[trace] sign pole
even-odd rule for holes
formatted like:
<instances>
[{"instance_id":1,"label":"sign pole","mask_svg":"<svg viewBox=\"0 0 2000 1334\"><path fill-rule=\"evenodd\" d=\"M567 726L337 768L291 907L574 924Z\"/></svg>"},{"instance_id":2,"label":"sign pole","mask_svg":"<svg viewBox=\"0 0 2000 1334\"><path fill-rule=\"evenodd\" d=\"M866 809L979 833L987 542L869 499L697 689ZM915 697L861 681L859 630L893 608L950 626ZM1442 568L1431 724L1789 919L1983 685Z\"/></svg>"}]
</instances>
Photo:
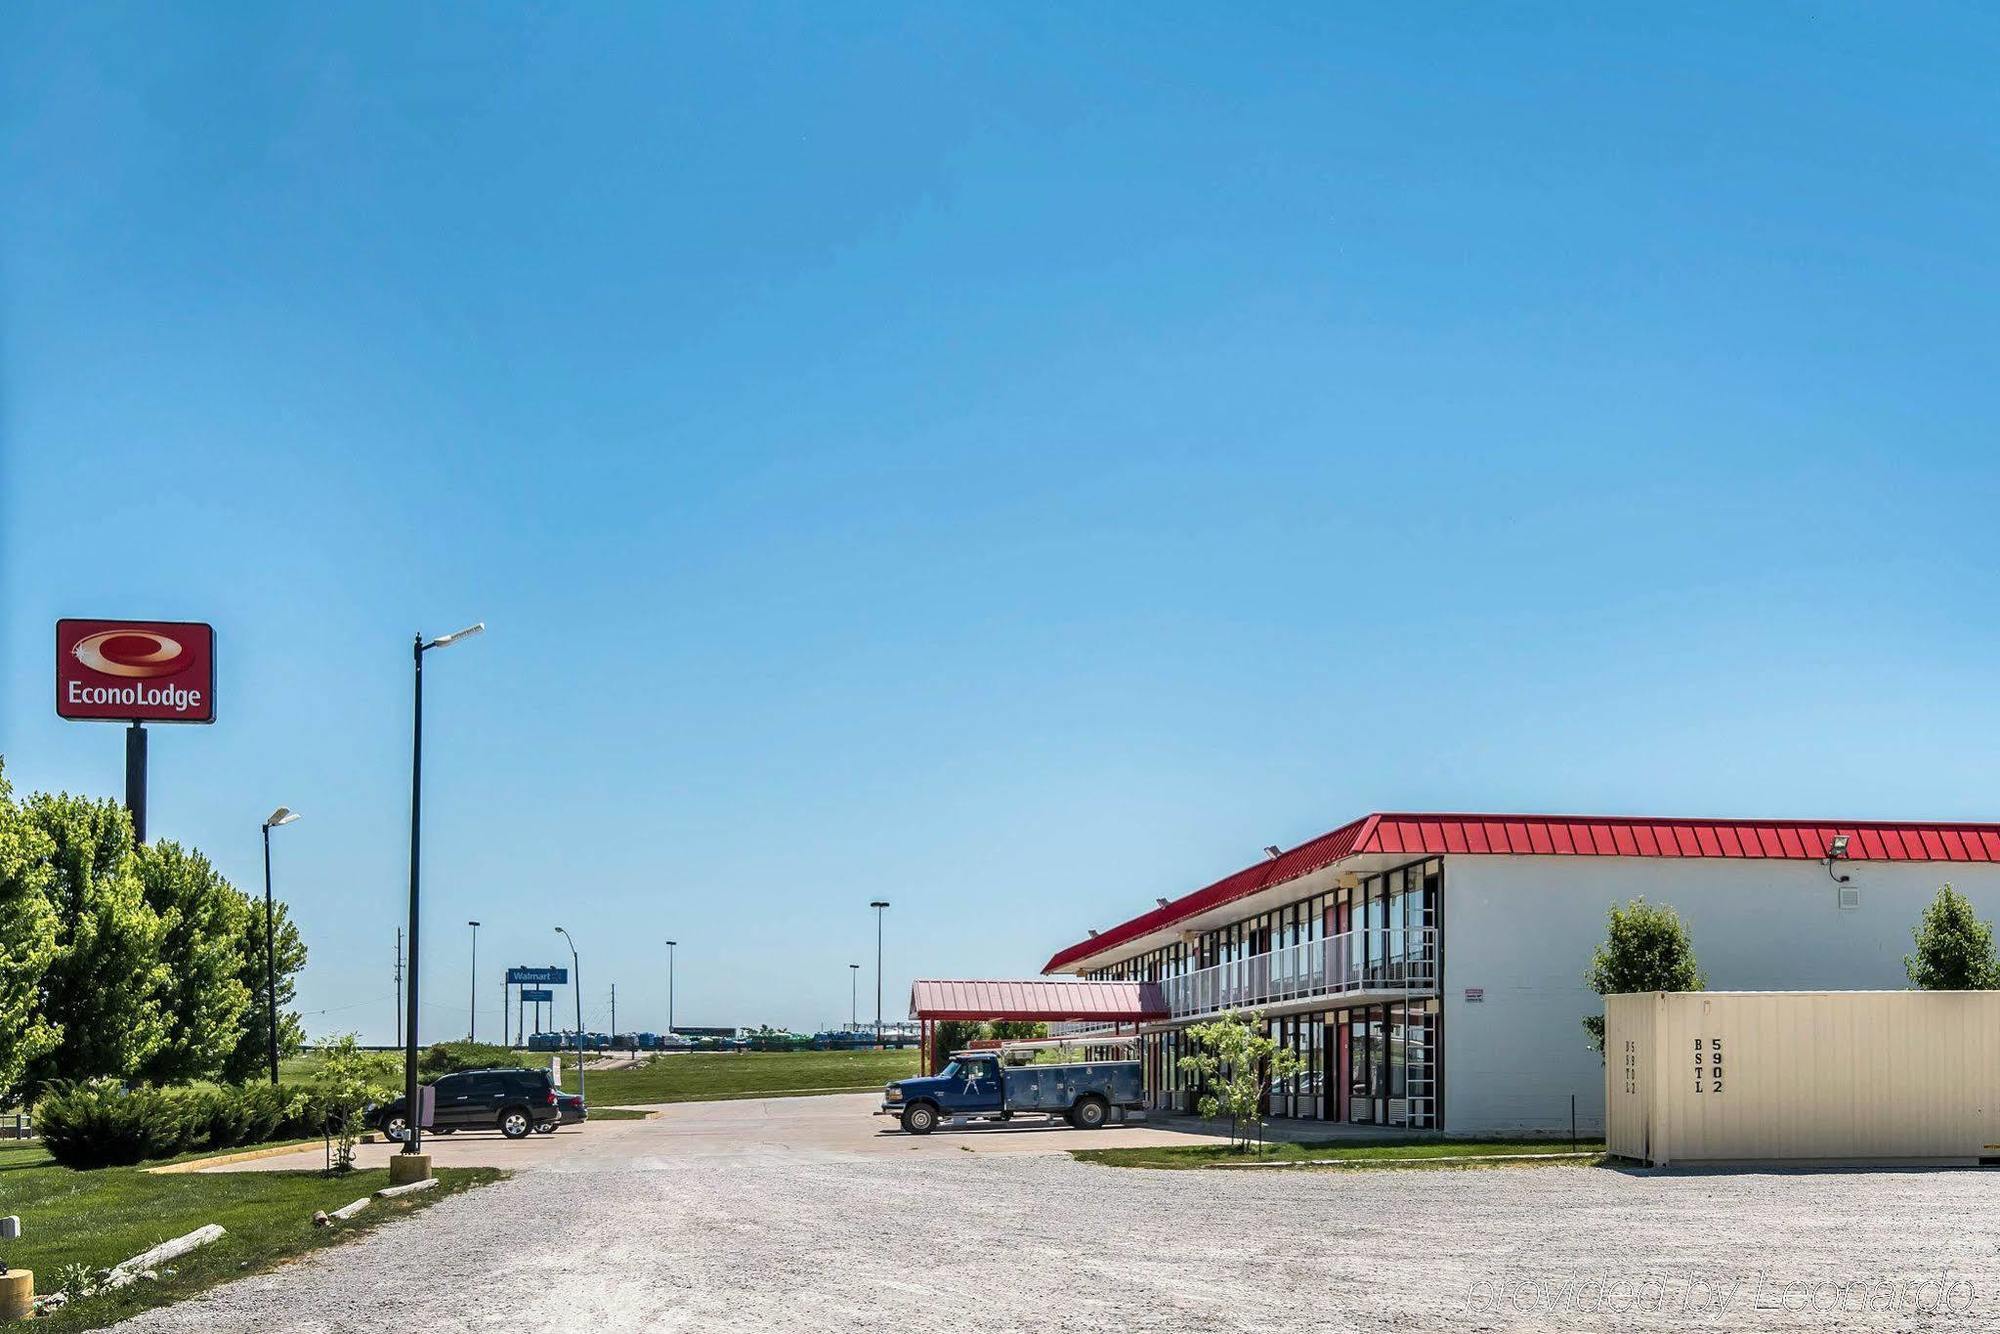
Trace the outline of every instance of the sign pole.
<instances>
[{"instance_id":1,"label":"sign pole","mask_svg":"<svg viewBox=\"0 0 2000 1334\"><path fill-rule=\"evenodd\" d=\"M142 845L146 842L147 790L147 734L141 721L133 720L128 728L126 739L125 803L131 816L135 844Z\"/></svg>"}]
</instances>

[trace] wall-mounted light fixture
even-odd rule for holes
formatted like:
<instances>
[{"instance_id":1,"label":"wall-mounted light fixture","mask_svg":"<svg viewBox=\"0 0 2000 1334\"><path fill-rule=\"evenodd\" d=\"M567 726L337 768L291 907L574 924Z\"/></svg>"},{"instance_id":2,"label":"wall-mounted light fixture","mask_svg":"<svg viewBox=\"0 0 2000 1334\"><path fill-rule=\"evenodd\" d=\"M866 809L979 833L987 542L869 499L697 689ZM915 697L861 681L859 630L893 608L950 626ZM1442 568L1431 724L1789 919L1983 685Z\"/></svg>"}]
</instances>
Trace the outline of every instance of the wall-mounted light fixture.
<instances>
[{"instance_id":1,"label":"wall-mounted light fixture","mask_svg":"<svg viewBox=\"0 0 2000 1334\"><path fill-rule=\"evenodd\" d=\"M1268 857L1275 859L1281 855L1281 850L1278 845L1266 845L1264 850Z\"/></svg>"},{"instance_id":2,"label":"wall-mounted light fixture","mask_svg":"<svg viewBox=\"0 0 2000 1334\"><path fill-rule=\"evenodd\" d=\"M1830 876L1836 883L1845 884L1852 878L1848 875L1834 873L1833 866L1836 861L1846 861L1849 856L1849 836L1842 834L1833 837L1827 849L1826 855L1823 861Z\"/></svg>"}]
</instances>

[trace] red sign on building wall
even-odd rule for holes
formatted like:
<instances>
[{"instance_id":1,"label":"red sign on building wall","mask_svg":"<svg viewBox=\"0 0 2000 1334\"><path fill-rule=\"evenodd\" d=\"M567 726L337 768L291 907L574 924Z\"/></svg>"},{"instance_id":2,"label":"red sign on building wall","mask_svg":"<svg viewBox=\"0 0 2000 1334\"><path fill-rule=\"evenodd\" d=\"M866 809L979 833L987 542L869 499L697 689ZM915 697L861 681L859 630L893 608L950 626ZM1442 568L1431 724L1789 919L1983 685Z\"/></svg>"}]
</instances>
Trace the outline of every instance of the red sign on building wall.
<instances>
[{"instance_id":1,"label":"red sign on building wall","mask_svg":"<svg viewBox=\"0 0 2000 1334\"><path fill-rule=\"evenodd\" d=\"M214 719L214 637L212 627L204 623L62 619L56 623L56 713L66 719L210 724Z\"/></svg>"}]
</instances>

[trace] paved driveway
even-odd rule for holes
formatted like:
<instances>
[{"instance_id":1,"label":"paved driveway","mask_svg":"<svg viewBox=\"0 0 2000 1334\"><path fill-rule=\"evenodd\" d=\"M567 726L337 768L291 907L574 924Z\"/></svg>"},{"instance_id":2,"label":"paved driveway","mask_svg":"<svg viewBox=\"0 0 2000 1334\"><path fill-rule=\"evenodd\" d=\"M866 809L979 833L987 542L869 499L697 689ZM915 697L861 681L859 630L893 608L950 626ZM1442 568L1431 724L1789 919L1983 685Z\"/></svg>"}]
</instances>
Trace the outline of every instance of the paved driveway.
<instances>
[{"instance_id":1,"label":"paved driveway","mask_svg":"<svg viewBox=\"0 0 2000 1334\"><path fill-rule=\"evenodd\" d=\"M1652 1176L1576 1166L1382 1172L1144 1172L1081 1165L1060 1154L995 1150L1011 1145L1115 1142L1115 1132L936 1135L921 1143L860 1135L847 1126L853 1097L688 1106L661 1120L604 1124L497 1185L460 1196L331 1251L132 1322L133 1329L207 1331L568 1329L923 1334L972 1331L1274 1331L1393 1330L1985 1329L2000 1324L2000 1218L1990 1172L1855 1172Z\"/></svg>"},{"instance_id":2,"label":"paved driveway","mask_svg":"<svg viewBox=\"0 0 2000 1334\"><path fill-rule=\"evenodd\" d=\"M668 1143L674 1156L834 1152L874 1155L1061 1153L1079 1147L1147 1146L1209 1142L1213 1137L1192 1125L1139 1122L1080 1133L1061 1121L1035 1119L942 1128L923 1138L902 1133L893 1119L870 1114L881 1104L879 1093L667 1104L644 1109L655 1114L655 1121L601 1120L511 1142L495 1132L460 1132L447 1136L426 1136L424 1145L437 1167L484 1166L529 1170L578 1158L618 1161ZM203 1169L211 1172L320 1170L324 1163L324 1149L314 1146L296 1153ZM358 1146L359 1166L381 1167L401 1146L380 1143Z\"/></svg>"}]
</instances>

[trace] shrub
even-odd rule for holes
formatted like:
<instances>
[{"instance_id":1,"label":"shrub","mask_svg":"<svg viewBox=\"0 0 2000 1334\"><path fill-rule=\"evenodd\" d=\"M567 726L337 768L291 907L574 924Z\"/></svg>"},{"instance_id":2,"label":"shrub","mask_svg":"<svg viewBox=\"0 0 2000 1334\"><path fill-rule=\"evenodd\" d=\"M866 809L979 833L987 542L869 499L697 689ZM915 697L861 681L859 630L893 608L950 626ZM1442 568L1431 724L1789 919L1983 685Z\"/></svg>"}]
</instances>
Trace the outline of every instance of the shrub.
<instances>
[{"instance_id":1,"label":"shrub","mask_svg":"<svg viewBox=\"0 0 2000 1334\"><path fill-rule=\"evenodd\" d=\"M502 1046L461 1041L432 1044L419 1055L419 1075L426 1080L461 1071L494 1068L517 1067L522 1064L522 1054Z\"/></svg>"},{"instance_id":2,"label":"shrub","mask_svg":"<svg viewBox=\"0 0 2000 1334\"><path fill-rule=\"evenodd\" d=\"M1705 980L1697 965L1689 929L1671 906L1647 904L1643 897L1609 908L1607 940L1595 949L1585 980L1592 991L1604 995L1662 991L1704 991ZM1593 1049L1603 1054L1605 1019L1601 1012L1582 1019Z\"/></svg>"},{"instance_id":3,"label":"shrub","mask_svg":"<svg viewBox=\"0 0 2000 1334\"><path fill-rule=\"evenodd\" d=\"M149 1088L126 1090L112 1080L97 1080L84 1083L56 1085L37 1107L36 1122L48 1152L62 1165L78 1169L137 1163L152 1158L170 1157L190 1147L191 1130L196 1119L188 1098Z\"/></svg>"},{"instance_id":4,"label":"shrub","mask_svg":"<svg viewBox=\"0 0 2000 1334\"><path fill-rule=\"evenodd\" d=\"M1993 924L1978 918L1969 900L1946 882L1913 931L1916 952L1904 958L1906 973L1915 988L1930 990L2000 990L2000 959L1996 958Z\"/></svg>"},{"instance_id":5,"label":"shrub","mask_svg":"<svg viewBox=\"0 0 2000 1334\"><path fill-rule=\"evenodd\" d=\"M297 1090L262 1085L222 1088L157 1089L144 1086L127 1090L111 1079L57 1087L41 1101L35 1116L47 1149L61 1165L76 1168L128 1165L192 1151L215 1151L275 1140L307 1138L321 1134L326 1117L313 1100Z\"/></svg>"}]
</instances>

